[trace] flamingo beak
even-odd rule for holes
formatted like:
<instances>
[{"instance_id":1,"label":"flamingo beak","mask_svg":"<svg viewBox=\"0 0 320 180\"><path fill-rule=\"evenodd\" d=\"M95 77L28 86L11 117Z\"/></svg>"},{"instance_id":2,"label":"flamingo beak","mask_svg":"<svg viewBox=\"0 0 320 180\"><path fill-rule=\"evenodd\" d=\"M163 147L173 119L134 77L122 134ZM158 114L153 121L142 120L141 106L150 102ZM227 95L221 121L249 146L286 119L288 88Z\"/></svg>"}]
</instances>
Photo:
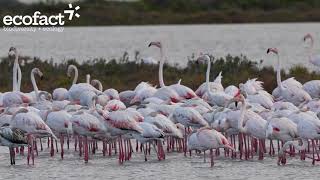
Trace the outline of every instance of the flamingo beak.
<instances>
[{"instance_id":1,"label":"flamingo beak","mask_svg":"<svg viewBox=\"0 0 320 180\"><path fill-rule=\"evenodd\" d=\"M270 52L270 48L267 49L267 54L271 53Z\"/></svg>"}]
</instances>

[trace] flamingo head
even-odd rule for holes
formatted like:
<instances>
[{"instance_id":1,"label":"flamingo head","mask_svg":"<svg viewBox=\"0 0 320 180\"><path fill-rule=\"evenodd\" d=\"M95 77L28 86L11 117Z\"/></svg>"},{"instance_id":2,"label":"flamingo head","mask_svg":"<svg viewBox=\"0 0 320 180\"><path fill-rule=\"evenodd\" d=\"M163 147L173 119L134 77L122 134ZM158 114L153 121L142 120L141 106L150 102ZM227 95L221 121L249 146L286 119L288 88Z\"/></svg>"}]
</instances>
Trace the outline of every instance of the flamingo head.
<instances>
[{"instance_id":1,"label":"flamingo head","mask_svg":"<svg viewBox=\"0 0 320 180\"><path fill-rule=\"evenodd\" d=\"M201 56L197 58L196 63L198 63L198 64L207 62L211 60L210 56L208 54L205 54L201 55Z\"/></svg>"},{"instance_id":2,"label":"flamingo head","mask_svg":"<svg viewBox=\"0 0 320 180\"><path fill-rule=\"evenodd\" d=\"M33 68L32 71L32 73L39 75L40 78L43 79L43 73L37 68Z\"/></svg>"},{"instance_id":3,"label":"flamingo head","mask_svg":"<svg viewBox=\"0 0 320 180\"><path fill-rule=\"evenodd\" d=\"M225 137L221 137L221 141L224 147L229 149L235 151L235 150L233 146Z\"/></svg>"},{"instance_id":4,"label":"flamingo head","mask_svg":"<svg viewBox=\"0 0 320 180\"><path fill-rule=\"evenodd\" d=\"M267 54L269 54L271 52L275 54L278 54L278 52L277 48L268 48L267 50Z\"/></svg>"},{"instance_id":5,"label":"flamingo head","mask_svg":"<svg viewBox=\"0 0 320 180\"><path fill-rule=\"evenodd\" d=\"M67 71L67 76L70 77L71 77L71 74L73 70L75 67L74 65L69 65Z\"/></svg>"},{"instance_id":6,"label":"flamingo head","mask_svg":"<svg viewBox=\"0 0 320 180\"><path fill-rule=\"evenodd\" d=\"M148 47L155 46L161 49L162 47L162 46L161 42L157 41L152 41L154 42L150 42L148 46Z\"/></svg>"},{"instance_id":7,"label":"flamingo head","mask_svg":"<svg viewBox=\"0 0 320 180\"><path fill-rule=\"evenodd\" d=\"M14 47L10 47L8 54L9 57L14 57L17 53L17 49Z\"/></svg>"},{"instance_id":8,"label":"flamingo head","mask_svg":"<svg viewBox=\"0 0 320 180\"><path fill-rule=\"evenodd\" d=\"M311 39L309 40L313 41L313 36L309 33L307 33L303 38L304 42L305 41L308 39Z\"/></svg>"},{"instance_id":9,"label":"flamingo head","mask_svg":"<svg viewBox=\"0 0 320 180\"><path fill-rule=\"evenodd\" d=\"M244 102L244 97L241 93L241 91L239 88L237 92L235 95L236 96L234 96L232 101L234 101L237 108L238 102Z\"/></svg>"}]
</instances>

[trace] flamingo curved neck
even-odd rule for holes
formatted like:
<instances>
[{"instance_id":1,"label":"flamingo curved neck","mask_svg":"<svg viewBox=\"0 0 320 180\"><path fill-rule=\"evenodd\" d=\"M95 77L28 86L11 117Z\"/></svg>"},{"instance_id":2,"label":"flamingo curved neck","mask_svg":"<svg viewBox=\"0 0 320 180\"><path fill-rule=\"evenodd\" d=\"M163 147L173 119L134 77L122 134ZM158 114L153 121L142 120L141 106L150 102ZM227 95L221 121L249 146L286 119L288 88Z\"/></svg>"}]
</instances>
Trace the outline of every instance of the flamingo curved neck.
<instances>
[{"instance_id":1,"label":"flamingo curved neck","mask_svg":"<svg viewBox=\"0 0 320 180\"><path fill-rule=\"evenodd\" d=\"M277 58L277 84L280 89L281 90L285 89L284 88L282 84L281 77L281 65L280 61L279 56L280 55L276 54Z\"/></svg>"},{"instance_id":2,"label":"flamingo curved neck","mask_svg":"<svg viewBox=\"0 0 320 180\"><path fill-rule=\"evenodd\" d=\"M78 77L78 70L76 66L72 65L71 67L74 71L74 78L72 84L73 85L77 83Z\"/></svg>"},{"instance_id":3,"label":"flamingo curved neck","mask_svg":"<svg viewBox=\"0 0 320 180\"><path fill-rule=\"evenodd\" d=\"M207 61L207 65L206 78L206 86L208 93L210 90L209 84L210 76L211 62L210 57Z\"/></svg>"},{"instance_id":4,"label":"flamingo curved neck","mask_svg":"<svg viewBox=\"0 0 320 180\"><path fill-rule=\"evenodd\" d=\"M163 50L161 46L160 51L160 58L159 73L159 81L160 87L165 87L164 81L163 78L163 71L164 59Z\"/></svg>"},{"instance_id":5,"label":"flamingo curved neck","mask_svg":"<svg viewBox=\"0 0 320 180\"><path fill-rule=\"evenodd\" d=\"M35 79L35 75L34 77L35 72L33 70L31 73L31 80L34 90L34 91L36 95L36 99L38 102L39 98L39 92Z\"/></svg>"},{"instance_id":6,"label":"flamingo curved neck","mask_svg":"<svg viewBox=\"0 0 320 180\"><path fill-rule=\"evenodd\" d=\"M103 90L103 86L101 82L98 80L96 79L91 81L91 85L94 86L98 85L98 90L102 92Z\"/></svg>"},{"instance_id":7,"label":"flamingo curved neck","mask_svg":"<svg viewBox=\"0 0 320 180\"><path fill-rule=\"evenodd\" d=\"M99 91L103 91L103 87L101 82L100 81L96 82L98 83L98 87Z\"/></svg>"},{"instance_id":8,"label":"flamingo curved neck","mask_svg":"<svg viewBox=\"0 0 320 180\"><path fill-rule=\"evenodd\" d=\"M245 115L245 113L247 105L246 101L245 99L242 103L242 106L240 112L240 117L238 123L238 128L240 132L245 132L245 128L243 127L243 123Z\"/></svg>"}]
</instances>

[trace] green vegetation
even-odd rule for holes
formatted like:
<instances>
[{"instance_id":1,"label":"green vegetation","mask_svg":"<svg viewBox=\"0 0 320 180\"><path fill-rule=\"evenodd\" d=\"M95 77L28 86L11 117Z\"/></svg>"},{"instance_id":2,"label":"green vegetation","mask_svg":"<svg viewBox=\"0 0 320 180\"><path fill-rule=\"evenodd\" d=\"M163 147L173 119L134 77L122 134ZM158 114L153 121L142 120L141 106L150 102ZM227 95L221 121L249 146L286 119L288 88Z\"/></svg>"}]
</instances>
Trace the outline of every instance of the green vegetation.
<instances>
[{"instance_id":1,"label":"green vegetation","mask_svg":"<svg viewBox=\"0 0 320 180\"><path fill-rule=\"evenodd\" d=\"M22 88L23 92L28 92L32 90L30 78L30 73L32 68L37 67L44 73L44 80L37 79L38 83L39 89L51 91L58 87L63 87L70 88L73 78L67 78L66 73L68 64L75 64L79 70L79 78L78 82L85 82L85 74L91 74L91 79L98 79L103 83L104 89L111 87L121 91L135 88L137 84L144 80L156 85L158 84L158 65L138 64L139 59L134 62L129 62L124 54L123 58L109 60L101 59L97 59L78 64L76 60L70 60L59 64L47 61L43 61L36 58L21 57L26 61L21 67L23 76L22 81ZM227 57L214 60L211 71L211 81L215 78L220 71L222 71L223 78L222 82L225 87L232 84L237 85L242 82L244 82L249 78L256 78L264 82L265 89L270 92L276 87L276 79L274 67L261 67L260 63L250 61L244 56L237 57L227 56ZM181 78L183 84L195 90L205 81L206 64L196 64L194 59L189 59L188 65L184 68L179 68L165 65L164 70L164 77L165 83L169 85L175 83ZM3 57L0 61L0 92L5 92L12 89L12 60ZM313 72L309 72L306 68L298 66L290 69L288 73L282 72L283 79L293 76L302 83L314 79L320 79L320 74Z\"/></svg>"},{"instance_id":2,"label":"green vegetation","mask_svg":"<svg viewBox=\"0 0 320 180\"><path fill-rule=\"evenodd\" d=\"M305 22L320 21L320 0L140 0L127 2L125 1L86 0L75 3L81 6L80 13L82 18L72 21L70 25L79 25L83 26L94 25L131 25L154 24L188 24L211 23L237 23L260 22ZM38 3L27 5L19 3L14 0L3 0L4 2L0 1L0 13L1 17L6 14L31 14L38 9L45 14L56 14L63 11L68 6L66 4L52 0L47 0L47 3Z\"/></svg>"}]
</instances>

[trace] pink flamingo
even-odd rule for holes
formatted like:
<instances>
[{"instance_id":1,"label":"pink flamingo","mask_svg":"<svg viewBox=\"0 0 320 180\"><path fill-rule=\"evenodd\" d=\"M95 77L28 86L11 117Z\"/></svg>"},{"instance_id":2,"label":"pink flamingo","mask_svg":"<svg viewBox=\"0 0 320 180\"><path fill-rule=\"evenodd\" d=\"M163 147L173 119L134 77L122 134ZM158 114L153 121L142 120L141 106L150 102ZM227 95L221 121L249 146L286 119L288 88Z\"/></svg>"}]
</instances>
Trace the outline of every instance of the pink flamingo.
<instances>
[{"instance_id":1,"label":"pink flamingo","mask_svg":"<svg viewBox=\"0 0 320 180\"><path fill-rule=\"evenodd\" d=\"M211 162L211 166L212 168L214 164L213 157L213 149L226 148L235 151L230 142L219 132L215 130L211 129L207 127L205 127L198 130L194 133L189 136L188 139L188 150L197 150L204 151L204 162L205 160L205 152L206 150L210 150Z\"/></svg>"}]
</instances>

